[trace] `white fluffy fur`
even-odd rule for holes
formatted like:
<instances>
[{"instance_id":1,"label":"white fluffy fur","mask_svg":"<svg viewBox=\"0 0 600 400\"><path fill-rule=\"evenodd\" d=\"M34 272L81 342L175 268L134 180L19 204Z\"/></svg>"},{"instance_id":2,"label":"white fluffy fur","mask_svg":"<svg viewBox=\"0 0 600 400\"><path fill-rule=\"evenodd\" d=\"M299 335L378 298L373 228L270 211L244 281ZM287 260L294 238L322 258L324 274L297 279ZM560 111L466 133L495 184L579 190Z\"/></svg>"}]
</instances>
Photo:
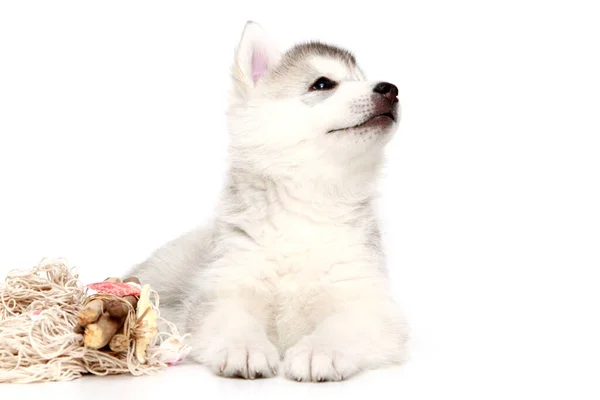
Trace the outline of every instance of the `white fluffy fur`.
<instances>
[{"instance_id":1,"label":"white fluffy fur","mask_svg":"<svg viewBox=\"0 0 600 400\"><path fill-rule=\"evenodd\" d=\"M214 220L206 227L188 233L158 249L149 259L128 272L153 286L161 296L162 314L177 323L183 331L191 333L192 357L221 375L249 378L274 376L282 367L286 376L299 381L342 380L364 370L401 362L405 356L406 328L402 317L390 293L375 215L372 205L383 149L395 130L395 126L326 133L330 130L359 124L373 109L371 98L375 82L367 82L359 68L322 54L312 54L282 69L285 59L257 24L247 23L236 54L228 119L231 139L229 154L229 174ZM252 78L252 54L257 48L268 56L269 70L255 85ZM333 93L307 93L307 84L323 75L340 82Z\"/></svg>"}]
</instances>

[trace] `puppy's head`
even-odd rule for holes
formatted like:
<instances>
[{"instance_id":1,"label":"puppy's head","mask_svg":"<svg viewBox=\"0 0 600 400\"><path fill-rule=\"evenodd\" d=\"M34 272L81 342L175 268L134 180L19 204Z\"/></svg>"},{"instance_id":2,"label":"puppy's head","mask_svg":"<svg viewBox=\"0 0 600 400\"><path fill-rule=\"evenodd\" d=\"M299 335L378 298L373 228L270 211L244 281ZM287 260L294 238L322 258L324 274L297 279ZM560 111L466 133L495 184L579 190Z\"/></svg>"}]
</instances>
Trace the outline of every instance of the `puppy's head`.
<instances>
[{"instance_id":1,"label":"puppy's head","mask_svg":"<svg viewBox=\"0 0 600 400\"><path fill-rule=\"evenodd\" d=\"M236 53L232 76L233 80L228 116L231 138L231 160L235 165L269 176L283 176L300 178L343 179L359 174L368 174L379 165L383 148L395 132L399 118L398 88L390 82L367 80L352 54L346 50L318 42L300 44L282 53L259 25L250 21L245 28Z\"/></svg>"}]
</instances>

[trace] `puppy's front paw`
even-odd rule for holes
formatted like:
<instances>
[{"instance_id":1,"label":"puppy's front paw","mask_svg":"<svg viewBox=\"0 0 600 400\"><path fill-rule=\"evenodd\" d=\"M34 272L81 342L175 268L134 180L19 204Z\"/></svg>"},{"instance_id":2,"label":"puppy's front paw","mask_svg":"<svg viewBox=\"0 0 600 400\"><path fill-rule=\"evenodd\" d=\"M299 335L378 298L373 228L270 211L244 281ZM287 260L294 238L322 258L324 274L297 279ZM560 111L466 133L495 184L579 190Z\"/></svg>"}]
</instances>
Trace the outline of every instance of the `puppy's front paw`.
<instances>
[{"instance_id":1,"label":"puppy's front paw","mask_svg":"<svg viewBox=\"0 0 600 400\"><path fill-rule=\"evenodd\" d=\"M262 378L268 378L277 375L280 358L277 350L266 337L262 338L251 338L232 340L216 340L208 346L195 358L204 364L215 373L224 377L249 379Z\"/></svg>"},{"instance_id":2,"label":"puppy's front paw","mask_svg":"<svg viewBox=\"0 0 600 400\"><path fill-rule=\"evenodd\" d=\"M306 337L297 344L286 351L284 362L285 374L288 379L304 382L316 382L339 381L346 379L360 371L359 367L351 361L349 357L334 347L328 347L323 344L316 344L320 341L313 340L309 337Z\"/></svg>"}]
</instances>

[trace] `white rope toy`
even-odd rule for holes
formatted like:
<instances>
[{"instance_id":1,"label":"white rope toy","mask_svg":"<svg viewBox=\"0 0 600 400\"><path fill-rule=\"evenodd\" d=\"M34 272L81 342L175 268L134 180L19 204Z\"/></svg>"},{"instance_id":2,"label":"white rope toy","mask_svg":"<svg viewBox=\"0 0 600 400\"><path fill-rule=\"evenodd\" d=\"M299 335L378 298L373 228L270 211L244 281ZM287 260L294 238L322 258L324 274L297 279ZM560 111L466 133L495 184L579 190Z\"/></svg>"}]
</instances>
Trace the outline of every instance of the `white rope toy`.
<instances>
[{"instance_id":1,"label":"white rope toy","mask_svg":"<svg viewBox=\"0 0 600 400\"><path fill-rule=\"evenodd\" d=\"M77 274L64 261L60 260L45 260L29 271L13 271L8 274L4 284L0 284L0 383L25 383L47 381L66 381L78 378L85 374L106 375L128 373L134 375L150 374L181 361L186 357L191 349L185 343L186 336L180 336L175 325L161 318L159 314L159 296L147 285L138 286L137 311L130 305L118 328L125 339L122 351L112 351L113 344L91 349L85 342L93 332L92 326L101 330L101 318L109 318L105 309L97 322L93 322L86 327L80 326L78 316L83 308L94 300L112 300L111 304L126 303L121 296L99 292L95 293L82 285ZM167 329L159 333L157 327L159 323Z\"/></svg>"}]
</instances>

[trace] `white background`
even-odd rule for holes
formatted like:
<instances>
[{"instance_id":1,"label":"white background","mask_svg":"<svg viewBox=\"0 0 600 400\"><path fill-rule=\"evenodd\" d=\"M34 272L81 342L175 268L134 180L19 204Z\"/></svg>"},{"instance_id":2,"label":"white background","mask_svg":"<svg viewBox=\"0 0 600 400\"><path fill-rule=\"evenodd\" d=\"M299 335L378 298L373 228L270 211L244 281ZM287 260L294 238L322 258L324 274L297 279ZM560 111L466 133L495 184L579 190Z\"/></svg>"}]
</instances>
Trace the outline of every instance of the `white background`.
<instances>
[{"instance_id":1,"label":"white background","mask_svg":"<svg viewBox=\"0 0 600 400\"><path fill-rule=\"evenodd\" d=\"M192 398L298 398L483 399L600 399L600 147L599 14L591 1L388 1L332 2L303 0L295 2L199 2L59 1L0 2L0 273L31 267L43 257L64 257L78 268L84 280L92 281L118 274L168 240L201 223L210 215L224 174L227 138L224 113L233 51L246 19L258 20L285 48L297 41L320 39L352 49L370 78L389 80L399 85L403 115L400 130L389 149L380 207L396 299L403 303L412 330L411 357L405 367L369 372L342 384L311 385L288 382L282 378L250 382L218 379L199 366L179 366L152 378L94 378L58 385L0 386L0 396L35 395L91 398L174 397L177 391L192 391Z\"/></svg>"}]
</instances>

